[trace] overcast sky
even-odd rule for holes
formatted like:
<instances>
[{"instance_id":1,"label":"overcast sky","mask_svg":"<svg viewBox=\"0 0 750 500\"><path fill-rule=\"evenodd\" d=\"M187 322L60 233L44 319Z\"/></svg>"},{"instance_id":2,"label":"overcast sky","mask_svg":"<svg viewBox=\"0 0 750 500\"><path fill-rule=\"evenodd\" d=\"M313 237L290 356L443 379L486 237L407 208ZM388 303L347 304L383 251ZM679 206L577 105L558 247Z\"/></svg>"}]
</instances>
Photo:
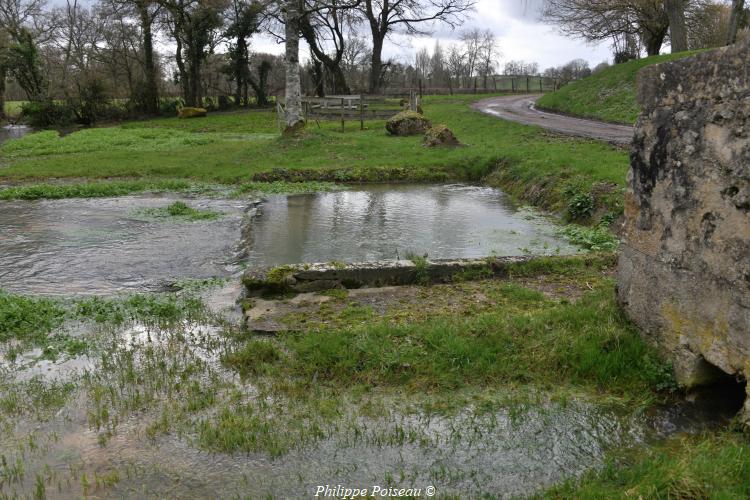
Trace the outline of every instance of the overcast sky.
<instances>
[{"instance_id":1,"label":"overcast sky","mask_svg":"<svg viewBox=\"0 0 750 500\"><path fill-rule=\"evenodd\" d=\"M384 47L384 56L403 61L413 61L414 54L420 47L427 47L431 52L437 39L444 46L458 41L461 30L477 27L491 30L497 38L501 54L500 69L506 60L518 60L533 61L538 62L541 70L551 66L558 66L576 58L581 58L588 61L592 67L602 61L611 59L611 49L607 43L595 45L562 36L556 32L555 28L539 22L538 15L540 0L477 0L476 8L462 26L453 31L444 26L435 26L431 37L411 38L396 37ZM283 52L283 46L266 37L257 37L253 39L254 51L278 53ZM302 45L302 57L306 59L307 46Z\"/></svg>"}]
</instances>

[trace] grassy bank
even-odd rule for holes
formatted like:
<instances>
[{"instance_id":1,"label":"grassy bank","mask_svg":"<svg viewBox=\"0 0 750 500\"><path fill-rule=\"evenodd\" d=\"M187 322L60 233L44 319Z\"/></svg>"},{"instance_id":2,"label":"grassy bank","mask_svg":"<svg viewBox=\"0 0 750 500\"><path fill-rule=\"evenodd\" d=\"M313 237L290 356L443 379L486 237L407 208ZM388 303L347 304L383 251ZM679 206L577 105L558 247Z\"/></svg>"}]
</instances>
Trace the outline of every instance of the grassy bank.
<instances>
[{"instance_id":1,"label":"grassy bank","mask_svg":"<svg viewBox=\"0 0 750 500\"><path fill-rule=\"evenodd\" d=\"M689 56L697 52L685 52L648 57L611 66L584 79L570 83L559 90L542 96L537 103L540 107L558 112L613 122L628 124L634 123L640 113L640 108L636 101L636 77L639 70L646 66Z\"/></svg>"},{"instance_id":2,"label":"grassy bank","mask_svg":"<svg viewBox=\"0 0 750 500\"><path fill-rule=\"evenodd\" d=\"M479 180L497 168L505 174L494 178L514 193L546 208L564 210L574 195L597 192L597 184L622 188L627 166L627 153L605 144L556 136L535 128L507 122L472 111L468 106L477 96L439 96L425 98L426 115L434 122L449 124L466 147L453 149L430 149L422 146L420 137L397 138L386 135L382 122L367 122L367 130L359 131L357 123L349 123L343 134L334 123L309 124L307 135L300 139L285 140L277 137L273 112L214 114L205 119L183 120L168 118L129 123L116 127L83 130L62 138L53 132L41 132L4 144L0 149L5 167L0 170L0 179L10 182L36 182L49 178L108 182L117 178L136 179L140 182L178 179L204 183L238 184L253 181L418 181ZM0 198L11 196L0 191Z\"/></svg>"},{"instance_id":3,"label":"grassy bank","mask_svg":"<svg viewBox=\"0 0 750 500\"><path fill-rule=\"evenodd\" d=\"M720 432L696 436L674 438L653 448L640 447L614 456L602 470L585 475L580 481L571 481L546 493L546 498L585 499L618 498L750 498L750 439L741 433Z\"/></svg>"}]
</instances>

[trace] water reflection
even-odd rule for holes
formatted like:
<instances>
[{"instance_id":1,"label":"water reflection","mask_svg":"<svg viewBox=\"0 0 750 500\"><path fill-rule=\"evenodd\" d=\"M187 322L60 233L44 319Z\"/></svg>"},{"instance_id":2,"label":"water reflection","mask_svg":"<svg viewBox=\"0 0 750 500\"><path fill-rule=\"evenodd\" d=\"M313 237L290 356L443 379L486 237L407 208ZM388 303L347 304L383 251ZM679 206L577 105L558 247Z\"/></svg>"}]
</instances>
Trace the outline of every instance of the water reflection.
<instances>
[{"instance_id":1,"label":"water reflection","mask_svg":"<svg viewBox=\"0 0 750 500\"><path fill-rule=\"evenodd\" d=\"M350 261L404 258L407 253L426 254L433 258L479 257L491 255L518 255L528 252L543 254L576 252L576 248L568 244L556 234L556 226L544 218L527 210L518 210L501 191L492 188L462 185L425 186L421 185L384 185L331 193L271 197L261 208L251 227L249 260L251 265L270 265L305 262Z\"/></svg>"}]
</instances>

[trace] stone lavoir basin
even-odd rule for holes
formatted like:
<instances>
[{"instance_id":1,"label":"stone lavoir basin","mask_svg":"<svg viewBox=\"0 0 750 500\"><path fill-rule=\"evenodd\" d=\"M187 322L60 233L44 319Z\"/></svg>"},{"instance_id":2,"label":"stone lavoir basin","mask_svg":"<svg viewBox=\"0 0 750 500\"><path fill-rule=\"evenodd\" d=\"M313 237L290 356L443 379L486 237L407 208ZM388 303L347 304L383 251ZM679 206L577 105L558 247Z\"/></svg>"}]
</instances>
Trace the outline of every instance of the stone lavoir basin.
<instances>
[{"instance_id":1,"label":"stone lavoir basin","mask_svg":"<svg viewBox=\"0 0 750 500\"><path fill-rule=\"evenodd\" d=\"M515 206L503 192L493 188L461 184L439 185L421 185L401 184L360 186L343 191L292 196L271 196L259 207L250 229L248 243L248 263L251 267L310 262L353 262L404 259L416 255L439 259L532 254L539 255L577 253L577 249L558 234L559 227L538 212Z\"/></svg>"},{"instance_id":2,"label":"stone lavoir basin","mask_svg":"<svg viewBox=\"0 0 750 500\"><path fill-rule=\"evenodd\" d=\"M559 227L541 214L512 204L504 193L492 188L464 185L376 185L328 193L297 195L271 195L260 205L244 199L203 198L153 194L113 198L22 201L0 201L0 288L14 292L46 295L111 294L123 291L159 291L182 279L228 277L239 274L242 266L259 267L308 262L351 262L403 258L425 254L434 259L480 257L494 255L569 254L579 251L557 234ZM221 215L211 219L192 221L175 217L151 217L148 211L165 207L180 199L192 207Z\"/></svg>"}]
</instances>

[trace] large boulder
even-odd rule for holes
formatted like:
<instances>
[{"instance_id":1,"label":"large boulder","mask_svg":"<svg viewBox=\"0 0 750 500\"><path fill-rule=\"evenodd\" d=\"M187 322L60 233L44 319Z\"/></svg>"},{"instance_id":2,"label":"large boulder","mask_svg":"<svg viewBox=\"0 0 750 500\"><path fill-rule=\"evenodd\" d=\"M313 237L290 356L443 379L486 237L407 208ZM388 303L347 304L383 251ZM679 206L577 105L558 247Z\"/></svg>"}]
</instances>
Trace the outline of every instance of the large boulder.
<instances>
[{"instance_id":1,"label":"large boulder","mask_svg":"<svg viewBox=\"0 0 750 500\"><path fill-rule=\"evenodd\" d=\"M643 112L636 125L625 204L625 221L618 273L618 298L628 316L672 359L678 383L686 387L711 383L721 372L743 379L750 377L750 160L750 74L748 70L750 43L744 43L676 61L647 67L638 76L638 96ZM750 418L750 402L746 404L745 418Z\"/></svg>"},{"instance_id":2,"label":"large boulder","mask_svg":"<svg viewBox=\"0 0 750 500\"><path fill-rule=\"evenodd\" d=\"M178 117L182 119L204 117L207 115L207 110L203 108L191 107L183 107L178 110Z\"/></svg>"},{"instance_id":3,"label":"large boulder","mask_svg":"<svg viewBox=\"0 0 750 500\"><path fill-rule=\"evenodd\" d=\"M386 129L391 135L402 136L420 135L425 133L431 126L431 122L420 114L414 111L403 111L386 120Z\"/></svg>"},{"instance_id":4,"label":"large boulder","mask_svg":"<svg viewBox=\"0 0 750 500\"><path fill-rule=\"evenodd\" d=\"M438 147L442 146L449 147L455 147L460 145L460 143L454 134L446 125L438 124L428 129L424 136L423 144L427 147Z\"/></svg>"}]
</instances>

